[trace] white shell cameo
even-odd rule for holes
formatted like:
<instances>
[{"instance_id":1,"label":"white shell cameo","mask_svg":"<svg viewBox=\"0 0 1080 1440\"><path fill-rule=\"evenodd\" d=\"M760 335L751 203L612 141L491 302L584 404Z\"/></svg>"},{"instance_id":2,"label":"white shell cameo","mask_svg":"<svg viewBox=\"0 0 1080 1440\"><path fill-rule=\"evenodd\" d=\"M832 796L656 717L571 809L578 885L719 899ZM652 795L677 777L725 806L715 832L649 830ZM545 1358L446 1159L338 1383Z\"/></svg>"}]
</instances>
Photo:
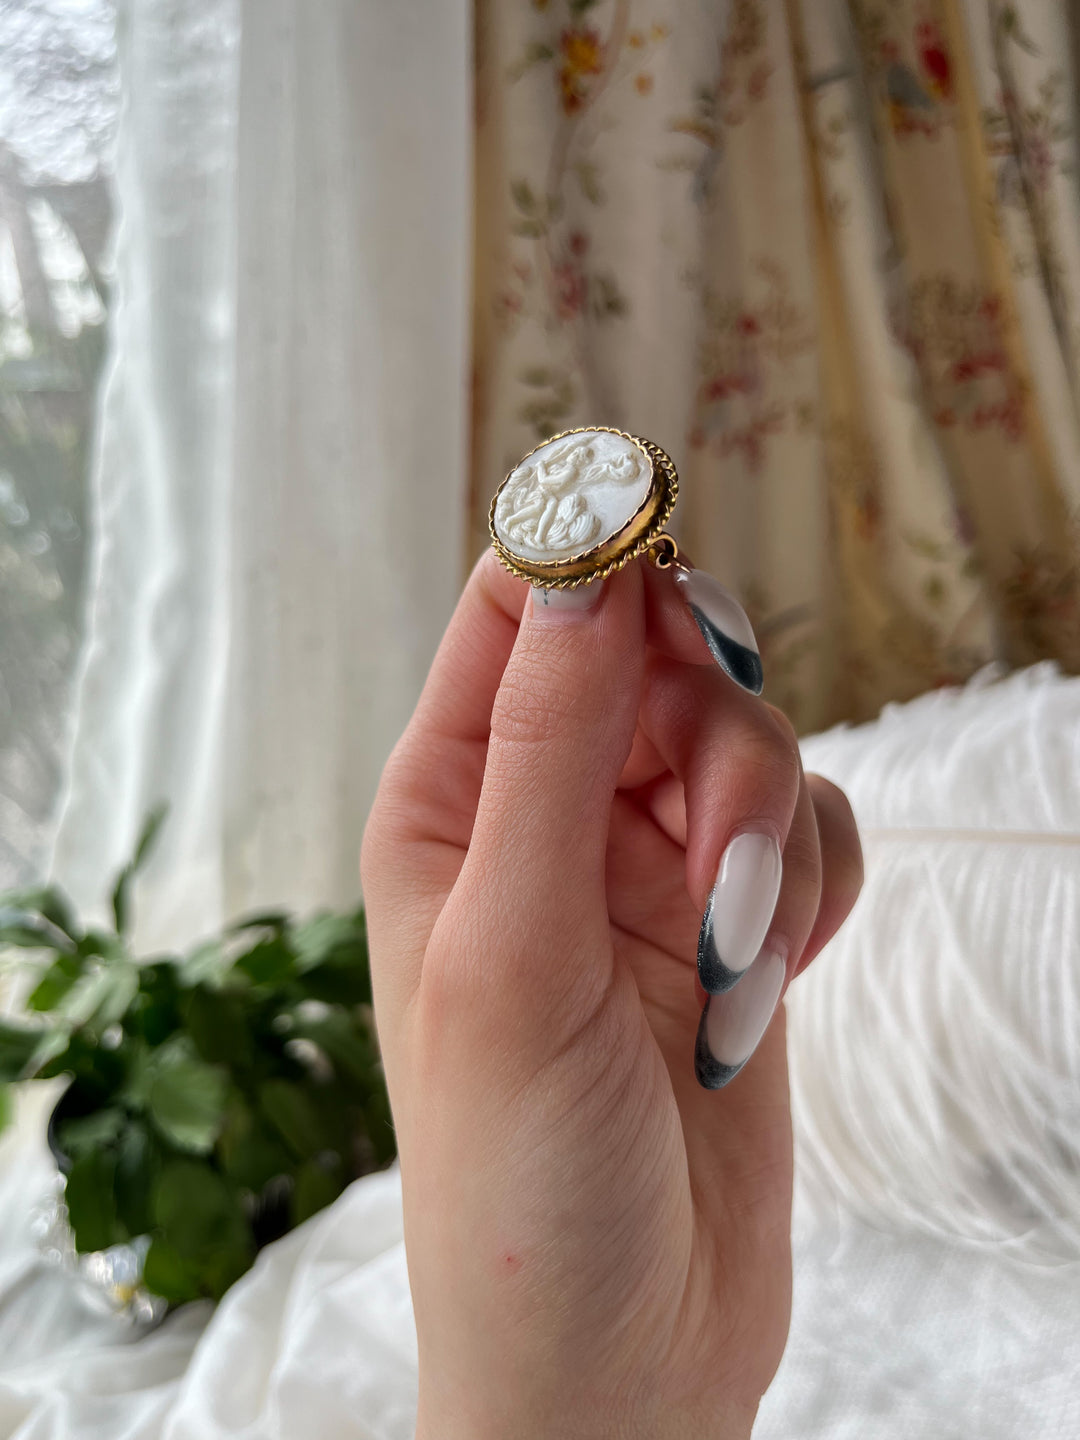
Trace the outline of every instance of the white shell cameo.
<instances>
[{"instance_id":1,"label":"white shell cameo","mask_svg":"<svg viewBox=\"0 0 1080 1440\"><path fill-rule=\"evenodd\" d=\"M586 431L543 444L512 472L498 495L493 516L495 533L507 550L524 560L543 563L567 560L599 545L624 528L646 500L652 484L652 463L640 447L622 435L601 431Z\"/></svg>"}]
</instances>

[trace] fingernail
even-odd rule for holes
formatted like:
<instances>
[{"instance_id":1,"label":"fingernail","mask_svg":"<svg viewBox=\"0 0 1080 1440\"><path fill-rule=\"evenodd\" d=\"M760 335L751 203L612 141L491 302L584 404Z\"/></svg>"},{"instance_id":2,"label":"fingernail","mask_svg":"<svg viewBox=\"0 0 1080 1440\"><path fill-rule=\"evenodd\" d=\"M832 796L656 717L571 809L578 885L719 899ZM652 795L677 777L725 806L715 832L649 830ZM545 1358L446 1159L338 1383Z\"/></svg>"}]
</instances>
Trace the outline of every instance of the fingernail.
<instances>
[{"instance_id":1,"label":"fingernail","mask_svg":"<svg viewBox=\"0 0 1080 1440\"><path fill-rule=\"evenodd\" d=\"M675 569L675 578L714 659L727 674L745 689L756 695L761 693L763 686L763 673L759 649L747 614L734 595L718 581L703 571L690 568Z\"/></svg>"},{"instance_id":2,"label":"fingernail","mask_svg":"<svg viewBox=\"0 0 1080 1440\"><path fill-rule=\"evenodd\" d=\"M546 589L539 586L532 586L533 609L535 613L544 613L550 611L583 611L592 609L597 605L602 595L603 581L596 580L572 589Z\"/></svg>"},{"instance_id":3,"label":"fingernail","mask_svg":"<svg viewBox=\"0 0 1080 1440\"><path fill-rule=\"evenodd\" d=\"M786 973L786 955L777 948L761 952L734 989L723 995L710 995L703 1008L696 1039L694 1061L696 1078L703 1087L714 1090L723 1087L737 1074L756 1049L776 1009Z\"/></svg>"},{"instance_id":4,"label":"fingernail","mask_svg":"<svg viewBox=\"0 0 1080 1440\"><path fill-rule=\"evenodd\" d=\"M717 878L706 907L699 936L698 970L703 988L711 994L723 993L735 985L760 952L773 917L782 879L782 860L778 842L772 834L746 830L732 838L721 858Z\"/></svg>"}]
</instances>

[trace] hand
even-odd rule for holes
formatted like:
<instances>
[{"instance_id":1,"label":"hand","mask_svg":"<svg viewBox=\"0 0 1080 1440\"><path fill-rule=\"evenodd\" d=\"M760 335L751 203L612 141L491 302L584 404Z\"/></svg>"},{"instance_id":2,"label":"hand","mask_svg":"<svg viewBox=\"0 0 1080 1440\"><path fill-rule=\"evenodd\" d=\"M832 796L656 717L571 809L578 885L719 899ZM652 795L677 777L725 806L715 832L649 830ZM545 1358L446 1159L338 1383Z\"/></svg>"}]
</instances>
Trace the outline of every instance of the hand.
<instances>
[{"instance_id":1,"label":"hand","mask_svg":"<svg viewBox=\"0 0 1080 1440\"><path fill-rule=\"evenodd\" d=\"M539 607L489 552L474 568L412 719L386 767L363 842L362 875L370 935L375 1007L400 1155L406 1248L419 1345L418 1438L744 1438L782 1355L789 1323L792 1150L782 1005L749 1062L723 1090L706 1090L695 1077L694 1054L704 993L694 969L700 922L728 841L746 830L776 840L783 852L782 882L761 958L789 983L842 923L861 885L861 852L849 806L835 786L802 773L795 735L781 714L719 672L670 576L637 562L597 587L593 608ZM715 1032L751 1049L777 997L754 964L728 993L713 999Z\"/></svg>"}]
</instances>

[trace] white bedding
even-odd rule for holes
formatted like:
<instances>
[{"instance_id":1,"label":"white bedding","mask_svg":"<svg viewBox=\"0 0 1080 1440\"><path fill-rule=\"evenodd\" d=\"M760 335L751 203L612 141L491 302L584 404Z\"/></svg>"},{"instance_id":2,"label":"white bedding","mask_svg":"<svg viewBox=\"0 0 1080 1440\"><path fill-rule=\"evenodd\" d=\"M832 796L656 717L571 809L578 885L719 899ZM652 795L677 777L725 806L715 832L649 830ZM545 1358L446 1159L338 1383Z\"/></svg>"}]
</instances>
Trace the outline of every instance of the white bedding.
<instances>
[{"instance_id":1,"label":"white bedding","mask_svg":"<svg viewBox=\"0 0 1080 1440\"><path fill-rule=\"evenodd\" d=\"M755 1440L1032 1440L1080 1438L1080 1254L1045 1265L1011 1257L1000 1242L966 1246L940 1237L950 1212L935 1176L894 1175L897 1219L889 1226L890 1160L901 1160L912 1137L901 1135L892 1151L866 1131L865 1153L854 1153L851 1128L818 1124L823 1108L859 1098L814 1080L831 1061L821 1044L847 1044L814 1020L851 1004L883 942L880 912L899 883L921 888L870 843L868 895L841 941L793 991L789 1007L800 1165L796 1196L794 1314L787 1352L759 1415ZM397 1168L356 1183L329 1209L269 1249L219 1307L187 1306L146 1336L81 1308L76 1286L37 1257L29 1217L32 1200L48 1190L51 1166L42 1135L49 1094L24 1095L17 1127L0 1142L0 1440L282 1440L350 1437L413 1440L416 1354L401 1229ZM1034 826L1031 794L1018 796L1024 824L1007 824L1010 795L1040 776L1042 811L1061 855L1043 875L1051 902L1074 915L1080 894L1080 683L1041 667L1005 682L892 710L879 725L813 739L805 747L808 762L849 784L859 821L869 830L926 824L946 768L958 775L981 752L987 777L971 797L962 865L972 867L972 814L981 826L1051 850ZM1053 964L1041 971L1048 1035L1075 1034L1080 935L1059 934ZM922 745L926 793L909 776L910 815L901 815L885 781ZM1034 872L1009 863L995 881L996 893L1015 883L1015 914L1033 898ZM904 1103L907 1079L902 1066L875 1076L874 1105ZM1080 1054L1049 1057L1038 1078L1050 1086L1080 1071ZM926 947L924 964L978 963L959 944L945 952ZM944 1061L916 1094L931 1114ZM1037 1198L1045 1211L1057 1194L1048 1168ZM875 1191L864 1207L852 1186L864 1180ZM949 865L934 851L935 875L945 876ZM977 1033L962 1061L978 1059ZM898 1017L921 1025L925 1014ZM972 1139L956 1135L958 1153Z\"/></svg>"}]
</instances>

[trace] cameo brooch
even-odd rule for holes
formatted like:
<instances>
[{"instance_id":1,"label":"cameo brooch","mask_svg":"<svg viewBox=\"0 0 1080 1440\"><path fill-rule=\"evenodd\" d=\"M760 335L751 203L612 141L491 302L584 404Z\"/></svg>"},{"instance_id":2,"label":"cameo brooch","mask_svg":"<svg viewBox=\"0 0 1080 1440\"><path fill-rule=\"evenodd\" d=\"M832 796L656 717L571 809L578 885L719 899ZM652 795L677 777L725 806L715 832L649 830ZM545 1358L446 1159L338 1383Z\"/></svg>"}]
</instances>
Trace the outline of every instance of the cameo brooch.
<instances>
[{"instance_id":1,"label":"cameo brooch","mask_svg":"<svg viewBox=\"0 0 1080 1440\"><path fill-rule=\"evenodd\" d=\"M493 545L502 564L518 577L545 589L568 589L606 577L646 552L661 569L673 563L678 552L675 541L663 531L676 503L679 477L669 456L651 441L609 427L590 427L561 432L530 451L507 476L491 501L489 524Z\"/></svg>"},{"instance_id":2,"label":"cameo brooch","mask_svg":"<svg viewBox=\"0 0 1080 1440\"><path fill-rule=\"evenodd\" d=\"M674 509L680 483L670 456L651 441L611 427L580 427L555 435L530 451L506 477L493 497L488 518L493 547L504 568L545 594L571 590L605 578L638 557L646 556L656 568L669 571L715 662L739 685L757 696L764 686L761 658L750 620L735 595L710 575L687 564L665 527Z\"/></svg>"}]
</instances>

